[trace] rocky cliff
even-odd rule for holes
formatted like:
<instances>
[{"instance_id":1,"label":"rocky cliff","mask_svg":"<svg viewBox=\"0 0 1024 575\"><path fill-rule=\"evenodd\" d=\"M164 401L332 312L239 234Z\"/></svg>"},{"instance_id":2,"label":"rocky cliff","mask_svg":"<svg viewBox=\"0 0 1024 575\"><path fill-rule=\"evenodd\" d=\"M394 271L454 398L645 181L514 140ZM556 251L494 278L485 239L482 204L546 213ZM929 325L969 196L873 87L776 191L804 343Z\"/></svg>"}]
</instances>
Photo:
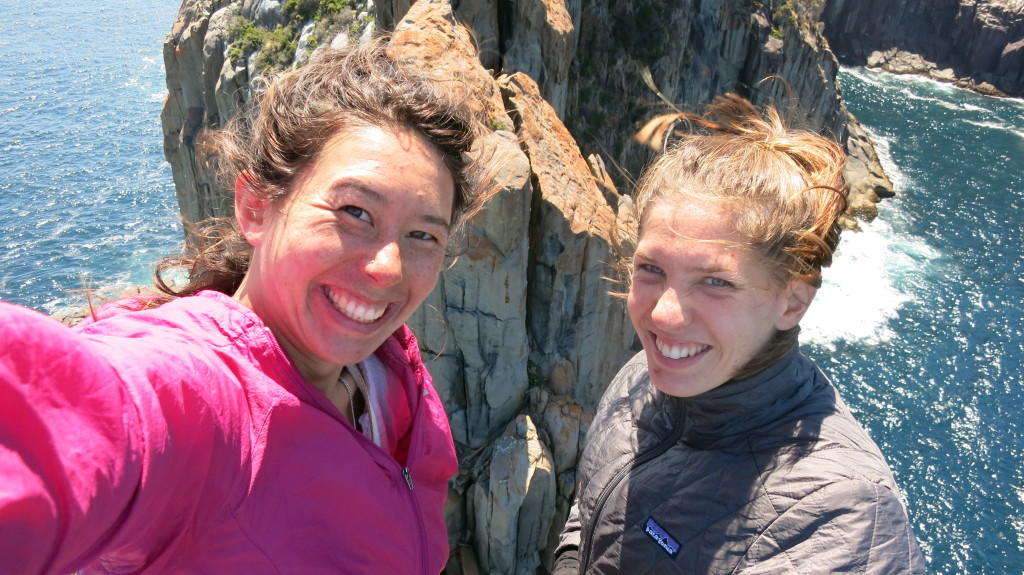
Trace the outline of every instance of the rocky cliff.
<instances>
[{"instance_id":1,"label":"rocky cliff","mask_svg":"<svg viewBox=\"0 0 1024 575\"><path fill-rule=\"evenodd\" d=\"M498 0L350 2L346 14L296 24L274 0L185 0L165 48L169 95L164 111L165 149L173 170L183 215L189 221L230 212L228 197L194 159L197 132L224 123L248 97L257 71L279 40L239 54L240 18L268 30L292 26L298 38L292 57L300 61L312 46L344 43L378 28L393 30L392 51L398 58L443 80L469 84L494 130L481 147L502 165L503 190L472 224L464 252L410 323L419 337L428 366L446 404L461 461L461 472L452 482L446 511L452 549L448 573L533 573L545 570L556 535L568 511L576 485L575 467L594 407L615 370L637 349L623 303L610 292L613 235L621 227L630 186L652 154L630 137L648 117L666 108L651 86L678 106L695 110L719 93L735 89L757 101L798 102L806 111L807 126L833 133L863 158L850 163L863 200L853 208L870 217L876 189L887 188L867 139L859 136L843 105L835 79L836 63L815 26L789 2L642 0ZM316 30L325 21L336 29Z\"/></svg>"},{"instance_id":2,"label":"rocky cliff","mask_svg":"<svg viewBox=\"0 0 1024 575\"><path fill-rule=\"evenodd\" d=\"M898 2L883 0L828 0L821 17L826 26L825 33L834 51L846 63L882 68L895 73L923 74L942 81L951 82L985 93L1024 96L1024 3L1020 0L905 0Z\"/></svg>"}]
</instances>

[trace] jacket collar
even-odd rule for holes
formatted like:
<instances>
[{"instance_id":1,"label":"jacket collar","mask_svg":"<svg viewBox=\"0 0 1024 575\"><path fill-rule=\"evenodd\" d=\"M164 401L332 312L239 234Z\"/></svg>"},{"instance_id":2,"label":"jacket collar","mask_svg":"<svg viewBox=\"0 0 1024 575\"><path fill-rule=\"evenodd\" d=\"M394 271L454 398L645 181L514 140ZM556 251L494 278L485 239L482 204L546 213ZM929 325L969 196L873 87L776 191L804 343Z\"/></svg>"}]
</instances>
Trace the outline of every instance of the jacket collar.
<instances>
[{"instance_id":1,"label":"jacket collar","mask_svg":"<svg viewBox=\"0 0 1024 575\"><path fill-rule=\"evenodd\" d=\"M815 378L815 365L794 347L781 360L749 379L731 381L702 394L688 398L665 397L666 408L682 414L682 441L699 448L710 448L723 441L746 433L780 418L804 401L811 392Z\"/></svg>"}]
</instances>

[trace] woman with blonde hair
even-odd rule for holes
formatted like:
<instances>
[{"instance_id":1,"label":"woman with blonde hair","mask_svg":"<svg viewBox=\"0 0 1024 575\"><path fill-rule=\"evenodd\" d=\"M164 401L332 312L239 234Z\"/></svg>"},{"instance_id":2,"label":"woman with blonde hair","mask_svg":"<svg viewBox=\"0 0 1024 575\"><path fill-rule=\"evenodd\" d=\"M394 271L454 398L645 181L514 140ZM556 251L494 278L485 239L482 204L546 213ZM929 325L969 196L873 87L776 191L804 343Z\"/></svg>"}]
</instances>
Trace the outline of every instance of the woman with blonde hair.
<instances>
[{"instance_id":1,"label":"woman with blonde hair","mask_svg":"<svg viewBox=\"0 0 1024 575\"><path fill-rule=\"evenodd\" d=\"M577 497L556 553L556 573L879 573L922 573L925 567L893 475L877 446L857 422L821 370L798 350L799 324L821 284L821 269L829 265L841 232L837 220L845 210L844 153L836 143L817 134L788 128L774 108L759 109L732 93L711 103L704 116L680 114L668 119L685 121L692 128L655 161L638 186L627 308L644 349L623 367L606 391L589 432L579 469Z\"/></svg>"}]
</instances>

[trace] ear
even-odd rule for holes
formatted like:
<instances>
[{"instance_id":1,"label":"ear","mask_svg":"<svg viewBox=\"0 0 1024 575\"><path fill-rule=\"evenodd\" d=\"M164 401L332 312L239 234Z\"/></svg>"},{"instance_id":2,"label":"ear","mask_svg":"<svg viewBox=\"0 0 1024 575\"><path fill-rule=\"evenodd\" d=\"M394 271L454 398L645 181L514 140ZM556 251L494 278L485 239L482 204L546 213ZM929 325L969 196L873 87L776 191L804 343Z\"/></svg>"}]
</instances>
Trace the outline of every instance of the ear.
<instances>
[{"instance_id":1,"label":"ear","mask_svg":"<svg viewBox=\"0 0 1024 575\"><path fill-rule=\"evenodd\" d=\"M258 187L249 172L243 171L237 177L235 181L235 196L234 201L235 217L241 231L248 242L255 247L259 244L264 228L269 201L261 197L256 192Z\"/></svg>"},{"instance_id":2,"label":"ear","mask_svg":"<svg viewBox=\"0 0 1024 575\"><path fill-rule=\"evenodd\" d=\"M801 280L793 280L784 291L783 296L787 305L777 320L775 326L779 331L785 331L798 325L808 309L816 294L817 288Z\"/></svg>"}]
</instances>

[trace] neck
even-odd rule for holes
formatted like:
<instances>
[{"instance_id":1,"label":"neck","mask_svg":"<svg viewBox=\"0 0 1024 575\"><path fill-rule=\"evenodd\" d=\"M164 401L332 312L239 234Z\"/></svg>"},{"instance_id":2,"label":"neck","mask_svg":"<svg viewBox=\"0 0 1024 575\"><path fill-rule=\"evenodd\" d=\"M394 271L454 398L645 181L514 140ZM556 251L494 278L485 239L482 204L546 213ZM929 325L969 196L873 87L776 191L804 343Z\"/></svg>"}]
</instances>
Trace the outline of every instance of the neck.
<instances>
[{"instance_id":1,"label":"neck","mask_svg":"<svg viewBox=\"0 0 1024 575\"><path fill-rule=\"evenodd\" d=\"M346 419L354 428L359 429L358 421L366 407L366 400L361 383L361 374L356 367L345 367L333 386L330 393L325 392L326 396L338 409L344 415Z\"/></svg>"},{"instance_id":2,"label":"neck","mask_svg":"<svg viewBox=\"0 0 1024 575\"><path fill-rule=\"evenodd\" d=\"M275 328L271 319L260 313L259 299L253 291L248 288L248 274L242 281L239 287L231 297L240 303L255 312L269 329L280 346L299 372L313 385L327 396L331 398L333 388L338 385L338 378L342 371L343 366L328 363L304 353L298 348L292 345L286 337Z\"/></svg>"},{"instance_id":3,"label":"neck","mask_svg":"<svg viewBox=\"0 0 1024 575\"><path fill-rule=\"evenodd\" d=\"M737 437L770 421L776 420L805 400L815 385L817 368L812 362L801 355L795 349L780 361L750 378L743 380L733 380L701 395L675 400L685 404L686 421L684 434L688 443L706 447L721 439Z\"/></svg>"}]
</instances>

